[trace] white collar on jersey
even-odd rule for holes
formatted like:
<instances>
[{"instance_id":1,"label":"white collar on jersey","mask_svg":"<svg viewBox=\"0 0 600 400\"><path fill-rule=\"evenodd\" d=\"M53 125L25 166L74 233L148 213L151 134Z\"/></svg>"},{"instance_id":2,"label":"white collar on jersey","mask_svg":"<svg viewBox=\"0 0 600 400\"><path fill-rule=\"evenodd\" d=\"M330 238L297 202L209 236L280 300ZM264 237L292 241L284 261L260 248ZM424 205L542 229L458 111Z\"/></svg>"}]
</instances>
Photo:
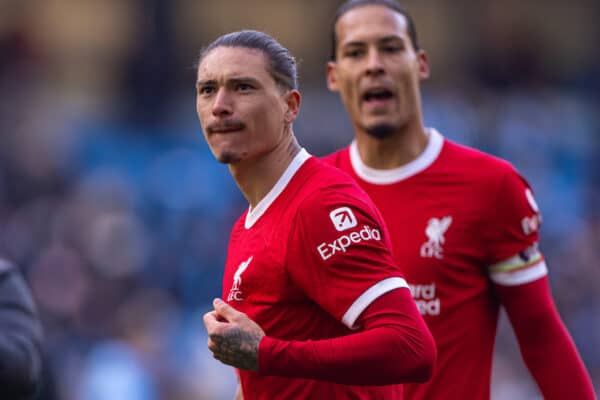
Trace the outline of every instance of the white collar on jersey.
<instances>
[{"instance_id":1,"label":"white collar on jersey","mask_svg":"<svg viewBox=\"0 0 600 400\"><path fill-rule=\"evenodd\" d=\"M273 187L261 201L253 208L250 207L246 216L244 227L249 230L266 211L268 208L283 191L287 186L291 179L300 168L311 156L303 147L292 160L289 165Z\"/></svg>"},{"instance_id":2,"label":"white collar on jersey","mask_svg":"<svg viewBox=\"0 0 600 400\"><path fill-rule=\"evenodd\" d=\"M422 171L428 167L436 160L442 149L444 140L443 136L436 130L432 128L428 128L429 133L429 140L425 149L417 158L406 164L394 169L384 170L371 168L364 164L360 156L355 139L351 144L349 149L350 155L350 159L353 169L360 178L370 183L382 185L395 183L406 179Z\"/></svg>"}]
</instances>

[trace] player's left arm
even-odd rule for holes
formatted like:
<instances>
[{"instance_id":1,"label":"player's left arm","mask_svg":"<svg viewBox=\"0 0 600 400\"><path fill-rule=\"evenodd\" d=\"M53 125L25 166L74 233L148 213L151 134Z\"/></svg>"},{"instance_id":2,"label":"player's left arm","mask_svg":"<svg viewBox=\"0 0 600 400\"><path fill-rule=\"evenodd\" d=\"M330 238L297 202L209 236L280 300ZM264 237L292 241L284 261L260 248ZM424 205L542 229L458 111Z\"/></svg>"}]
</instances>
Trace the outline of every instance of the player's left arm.
<instances>
[{"instance_id":1,"label":"player's left arm","mask_svg":"<svg viewBox=\"0 0 600 400\"><path fill-rule=\"evenodd\" d=\"M496 232L490 246L501 258L488 268L497 294L506 311L516 336L523 359L541 391L545 399L562 399L566 398L589 399L595 398L591 380L573 341L560 317L553 300L547 276L547 268L544 258L537 245L539 227L541 220L539 210L530 189L522 178L514 172L506 175L500 187L499 197L502 208L496 216L497 220L491 225Z\"/></svg>"},{"instance_id":2,"label":"player's left arm","mask_svg":"<svg viewBox=\"0 0 600 400\"><path fill-rule=\"evenodd\" d=\"M567 398L588 399L595 399L594 390L589 376L573 341L561 319L554 304L549 286L547 277L542 277L532 282L515 286L507 286L497 285L496 289L504 306L518 341L520 350L526 365L536 381L545 399L563 399Z\"/></svg>"}]
</instances>

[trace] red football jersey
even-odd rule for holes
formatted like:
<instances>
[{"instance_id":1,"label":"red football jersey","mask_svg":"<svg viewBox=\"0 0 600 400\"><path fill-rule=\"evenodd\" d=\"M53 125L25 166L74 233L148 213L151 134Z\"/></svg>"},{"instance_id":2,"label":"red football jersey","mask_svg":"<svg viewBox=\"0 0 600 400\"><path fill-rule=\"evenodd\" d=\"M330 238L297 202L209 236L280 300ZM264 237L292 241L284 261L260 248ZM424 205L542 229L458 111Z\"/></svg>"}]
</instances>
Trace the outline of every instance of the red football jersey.
<instances>
[{"instance_id":1,"label":"red football jersey","mask_svg":"<svg viewBox=\"0 0 600 400\"><path fill-rule=\"evenodd\" d=\"M382 214L389 230L397 263L404 273L418 307L434 337L438 348L438 358L432 380L424 384L405 384L404 389L406 399L489 399L492 358L500 304L494 294L493 285L518 285L531 282L548 274L544 260L537 248L540 214L529 186L508 162L446 140L432 128L427 148L419 157L408 164L393 170L374 170L363 164L355 143L329 156L325 160L350 174L370 196Z\"/></svg>"},{"instance_id":2,"label":"red football jersey","mask_svg":"<svg viewBox=\"0 0 600 400\"><path fill-rule=\"evenodd\" d=\"M352 333L357 319L371 302L388 291L408 286L391 255L389 235L376 208L363 190L346 174L312 157L302 150L295 158L274 187L256 207L244 213L234 226L231 235L223 280L223 299L259 324L268 336L284 340L316 340L337 337ZM262 399L402 399L402 385L386 386L353 386L313 380L261 375L253 372L238 370L245 400Z\"/></svg>"}]
</instances>

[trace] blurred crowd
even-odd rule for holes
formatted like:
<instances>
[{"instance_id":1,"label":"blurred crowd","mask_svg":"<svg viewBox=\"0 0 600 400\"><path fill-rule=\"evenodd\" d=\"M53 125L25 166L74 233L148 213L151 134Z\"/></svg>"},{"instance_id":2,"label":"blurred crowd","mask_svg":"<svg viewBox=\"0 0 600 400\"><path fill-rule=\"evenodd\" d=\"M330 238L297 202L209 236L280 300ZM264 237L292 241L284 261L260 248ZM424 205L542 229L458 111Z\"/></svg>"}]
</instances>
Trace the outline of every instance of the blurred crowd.
<instances>
[{"instance_id":1,"label":"blurred crowd","mask_svg":"<svg viewBox=\"0 0 600 400\"><path fill-rule=\"evenodd\" d=\"M44 2L0 0L0 252L19 264L32 290L45 328L46 376L40 399L215 400L232 398L236 380L233 372L210 357L201 317L219 293L229 228L246 206L226 168L215 161L204 143L194 110L194 62L200 47L222 32L187 28L187 36L176 29L178 17L187 10L199 20L218 19L203 2L154 0L94 1L49 0ZM557 306L579 349L598 391L600 384L600 258L600 57L593 47L600 32L567 14L556 26L577 31L559 45L514 7L495 8L491 4L478 23L462 29L424 33L423 48L430 42L456 46L454 58L445 51L430 51L434 78L423 86L426 122L450 138L500 156L512 162L532 184L543 215L542 243ZM324 77L328 43L285 41L289 32L271 32L296 53L314 52L316 56L302 60L300 71L304 103L295 131L310 152L321 156L351 141L352 131L337 97L326 91ZM493 389L493 399L533 399L536 391L523 367L510 332L504 327L498 339ZM433 27L435 14L422 4L414 14L421 32ZM582 15L600 8L591 1L572 1ZM304 7L330 11L340 2L306 2ZM538 2L539 15L547 11L547 2ZM447 18L464 25L456 11ZM301 2L286 1L280 3L296 9ZM245 27L237 16L238 28L261 28L260 24ZM319 27L327 38L327 24ZM580 34L592 43L577 40Z\"/></svg>"}]
</instances>

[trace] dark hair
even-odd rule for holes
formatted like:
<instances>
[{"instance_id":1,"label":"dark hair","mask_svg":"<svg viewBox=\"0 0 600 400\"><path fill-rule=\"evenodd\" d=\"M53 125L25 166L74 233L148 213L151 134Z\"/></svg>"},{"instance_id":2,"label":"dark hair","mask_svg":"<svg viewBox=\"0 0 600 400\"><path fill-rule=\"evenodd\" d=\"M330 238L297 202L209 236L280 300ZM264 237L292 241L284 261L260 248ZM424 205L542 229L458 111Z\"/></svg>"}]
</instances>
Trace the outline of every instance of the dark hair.
<instances>
[{"instance_id":1,"label":"dark hair","mask_svg":"<svg viewBox=\"0 0 600 400\"><path fill-rule=\"evenodd\" d=\"M415 51L419 49L415 25L412 17L399 3L394 0L349 0L340 5L335 14L331 24L331 45L332 43L331 52L331 60L335 62L336 58L337 37L335 28L338 21L344 14L353 9L358 7L370 5L379 5L384 6L402 15L406 19L408 34Z\"/></svg>"},{"instance_id":2,"label":"dark hair","mask_svg":"<svg viewBox=\"0 0 600 400\"><path fill-rule=\"evenodd\" d=\"M239 47L259 50L267 57L269 66L269 72L277 84L286 89L298 89L296 60L291 54L288 49L283 46L271 36L263 32L251 30L243 30L223 35L216 39L202 50L199 57L198 66L209 52L218 47Z\"/></svg>"}]
</instances>

